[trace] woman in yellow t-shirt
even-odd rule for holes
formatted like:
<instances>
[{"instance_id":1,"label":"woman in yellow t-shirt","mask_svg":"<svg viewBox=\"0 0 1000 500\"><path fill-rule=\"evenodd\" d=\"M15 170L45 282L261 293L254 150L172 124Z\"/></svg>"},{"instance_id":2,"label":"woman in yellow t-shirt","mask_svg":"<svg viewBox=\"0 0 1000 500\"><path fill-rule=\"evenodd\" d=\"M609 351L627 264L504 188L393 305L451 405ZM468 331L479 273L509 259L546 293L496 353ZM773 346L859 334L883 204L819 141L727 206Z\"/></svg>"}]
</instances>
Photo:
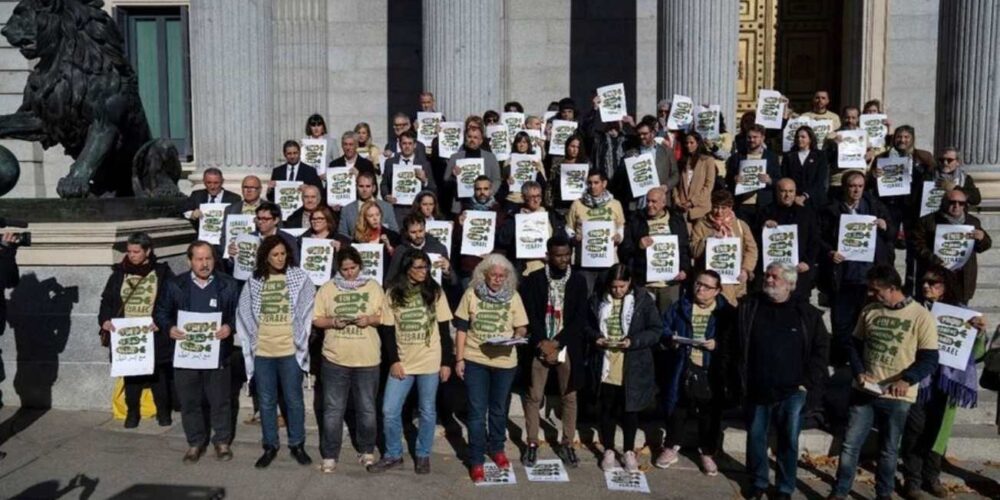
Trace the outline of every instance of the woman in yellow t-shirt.
<instances>
[{"instance_id":1,"label":"woman in yellow t-shirt","mask_svg":"<svg viewBox=\"0 0 1000 500\"><path fill-rule=\"evenodd\" d=\"M338 274L317 291L313 321L314 327L324 330L321 375L324 402L323 419L323 435L320 448L323 459L321 470L330 474L334 471L341 451L344 418L349 394L353 396L356 418L357 440L361 453L359 460L365 466L375 464L374 452L376 437L376 417L375 400L379 382L379 368L381 360L381 340L376 329L381 323L384 295L378 283L361 275L363 261L357 250L351 246L344 246L336 255L335 260Z\"/></svg>"},{"instance_id":2,"label":"woman in yellow t-shirt","mask_svg":"<svg viewBox=\"0 0 1000 500\"><path fill-rule=\"evenodd\" d=\"M502 469L510 469L510 464L504 452L509 396L517 365L517 355L514 343L524 340L528 320L520 295L516 292L517 276L512 264L500 254L487 254L475 268L470 282L455 313L454 325L456 329L456 374L464 381L467 389L470 477L476 484L485 480L484 455L488 453L495 464Z\"/></svg>"},{"instance_id":3,"label":"woman in yellow t-shirt","mask_svg":"<svg viewBox=\"0 0 1000 500\"><path fill-rule=\"evenodd\" d=\"M259 400L264 453L254 465L258 468L265 468L274 460L279 447L277 412L277 401L279 390L284 400L288 435L288 446L292 455L301 466L313 463L304 449L305 433L304 423L303 374L309 367L308 339L310 334L315 288L306 273L294 263L287 244L280 236L272 235L263 240L258 250L256 269L242 290L237 312L237 333L243 346L247 380L254 380Z\"/></svg>"},{"instance_id":4,"label":"woman in yellow t-shirt","mask_svg":"<svg viewBox=\"0 0 1000 500\"><path fill-rule=\"evenodd\" d=\"M400 270L389 284L382 322L386 347L383 351L386 364L390 367L383 398L383 427L385 436L385 452L380 461L368 468L368 472L380 472L403 465L402 423L401 416L403 406L415 383L419 394L420 419L416 443L415 470L417 474L430 474L430 456L436 424L436 400L438 384L449 379L454 358L452 338L449 329L452 314L440 285L430 277L430 257L421 250L407 249L402 256Z\"/></svg>"}]
</instances>

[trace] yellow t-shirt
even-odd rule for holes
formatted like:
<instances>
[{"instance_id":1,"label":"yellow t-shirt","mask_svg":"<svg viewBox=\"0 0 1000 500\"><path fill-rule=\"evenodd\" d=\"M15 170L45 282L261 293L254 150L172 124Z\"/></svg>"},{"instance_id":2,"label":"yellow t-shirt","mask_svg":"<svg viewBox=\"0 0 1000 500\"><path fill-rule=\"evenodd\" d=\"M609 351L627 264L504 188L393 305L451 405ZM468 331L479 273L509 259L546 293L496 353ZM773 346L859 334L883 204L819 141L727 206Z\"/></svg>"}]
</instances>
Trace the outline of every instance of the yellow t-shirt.
<instances>
[{"instance_id":1,"label":"yellow t-shirt","mask_svg":"<svg viewBox=\"0 0 1000 500\"><path fill-rule=\"evenodd\" d=\"M517 353L514 346L491 345L484 343L489 339L513 337L514 329L527 326L528 320L520 295L515 292L510 302L498 304L482 301L477 297L473 288L468 288L463 295L454 316L470 322L465 343L464 358L468 361L496 368L514 368L517 364Z\"/></svg>"},{"instance_id":2,"label":"yellow t-shirt","mask_svg":"<svg viewBox=\"0 0 1000 500\"><path fill-rule=\"evenodd\" d=\"M863 309L854 332L854 336L864 340L864 352L862 356L866 372L874 377L882 385L897 381L901 373L915 361L917 349L938 349L936 322L930 312L917 302L912 302L902 308L895 310L887 308L878 303L870 304ZM915 402L920 384L912 384L904 397L897 397L886 394L881 397Z\"/></svg>"},{"instance_id":3,"label":"yellow t-shirt","mask_svg":"<svg viewBox=\"0 0 1000 500\"><path fill-rule=\"evenodd\" d=\"M395 327L395 333L398 355L406 374L415 375L437 373L441 365L442 355L438 323L451 321L452 315L446 299L443 293L437 299L433 316L419 295L403 306L394 305L391 295L387 294L382 316L382 325Z\"/></svg>"},{"instance_id":4,"label":"yellow t-shirt","mask_svg":"<svg viewBox=\"0 0 1000 500\"><path fill-rule=\"evenodd\" d=\"M288 356L295 354L292 313L286 275L282 274L273 274L263 284L261 295L260 316L256 356L271 358Z\"/></svg>"},{"instance_id":5,"label":"yellow t-shirt","mask_svg":"<svg viewBox=\"0 0 1000 500\"><path fill-rule=\"evenodd\" d=\"M151 317L155 303L158 287L158 278L154 271L150 271L143 281L143 276L130 274L125 276L120 293L124 305L123 312L123 317ZM138 287L133 291L133 287Z\"/></svg>"},{"instance_id":6,"label":"yellow t-shirt","mask_svg":"<svg viewBox=\"0 0 1000 500\"><path fill-rule=\"evenodd\" d=\"M805 116L813 119L814 120L828 120L832 122L831 126L831 130L834 131L841 129L841 122L838 114L828 109L827 111L821 114L810 111L804 113L800 116Z\"/></svg>"},{"instance_id":7,"label":"yellow t-shirt","mask_svg":"<svg viewBox=\"0 0 1000 500\"><path fill-rule=\"evenodd\" d=\"M616 230L620 230L624 227L625 221L624 212L621 204L617 199L612 199L602 207L590 208L585 205L579 200L574 200L566 216L566 228L575 232L581 231L583 222L588 221L614 221ZM578 244L575 253L574 262L578 265L583 257ZM614 257L616 264L618 261L617 252L615 252Z\"/></svg>"},{"instance_id":8,"label":"yellow t-shirt","mask_svg":"<svg viewBox=\"0 0 1000 500\"><path fill-rule=\"evenodd\" d=\"M602 382L612 385L619 386L623 385L623 373L625 352L619 348L608 348L610 368L607 378ZM609 342L620 341L626 336L622 329L621 317L623 304L623 300L619 299L612 299L612 310L608 318L607 333L607 338Z\"/></svg>"},{"instance_id":9,"label":"yellow t-shirt","mask_svg":"<svg viewBox=\"0 0 1000 500\"><path fill-rule=\"evenodd\" d=\"M665 212L663 216L656 219L647 220L649 230L648 236L670 235L669 222L670 219L669 212ZM646 287L655 288L667 287L667 283L664 281L658 281L654 282L649 282ZM640 251L645 252L645 250L641 250Z\"/></svg>"},{"instance_id":10,"label":"yellow t-shirt","mask_svg":"<svg viewBox=\"0 0 1000 500\"><path fill-rule=\"evenodd\" d=\"M715 302L712 302L709 307L704 308L695 303L692 309L692 340L705 340L708 325L710 317L716 306ZM697 366L703 366L703 362L704 350L697 348L690 349L690 356L691 362Z\"/></svg>"},{"instance_id":11,"label":"yellow t-shirt","mask_svg":"<svg viewBox=\"0 0 1000 500\"><path fill-rule=\"evenodd\" d=\"M381 361L381 343L375 326L360 328L354 325L348 325L345 329L325 329L322 351L325 358L335 364L347 367L367 367L378 366ZM332 280L320 287L315 299L314 319L331 317L354 318L363 315L381 315L384 305L384 293L376 281L370 280L358 289L349 291L340 290Z\"/></svg>"}]
</instances>

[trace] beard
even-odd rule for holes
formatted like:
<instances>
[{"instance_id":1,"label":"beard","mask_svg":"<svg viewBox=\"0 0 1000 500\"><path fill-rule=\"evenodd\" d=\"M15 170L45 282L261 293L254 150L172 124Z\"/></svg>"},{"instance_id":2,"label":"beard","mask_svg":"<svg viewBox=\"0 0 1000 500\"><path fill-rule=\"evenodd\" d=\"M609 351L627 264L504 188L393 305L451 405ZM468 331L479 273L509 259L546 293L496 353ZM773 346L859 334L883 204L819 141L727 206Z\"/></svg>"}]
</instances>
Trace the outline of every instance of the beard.
<instances>
[{"instance_id":1,"label":"beard","mask_svg":"<svg viewBox=\"0 0 1000 500\"><path fill-rule=\"evenodd\" d=\"M787 300L791 293L790 287L783 285L769 285L765 284L763 287L763 291L773 302L783 302Z\"/></svg>"}]
</instances>

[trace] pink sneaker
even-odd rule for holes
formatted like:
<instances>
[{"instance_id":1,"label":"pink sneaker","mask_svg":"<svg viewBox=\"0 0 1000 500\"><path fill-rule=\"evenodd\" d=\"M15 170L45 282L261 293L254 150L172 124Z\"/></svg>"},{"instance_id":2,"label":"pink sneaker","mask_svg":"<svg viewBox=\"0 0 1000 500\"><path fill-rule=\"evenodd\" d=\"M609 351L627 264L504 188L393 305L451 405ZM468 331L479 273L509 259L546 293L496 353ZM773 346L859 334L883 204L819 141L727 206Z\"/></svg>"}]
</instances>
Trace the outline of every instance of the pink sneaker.
<instances>
[{"instance_id":1,"label":"pink sneaker","mask_svg":"<svg viewBox=\"0 0 1000 500\"><path fill-rule=\"evenodd\" d=\"M700 455L700 459L701 467L703 473L709 476L714 476L718 475L719 470L717 465L711 456L707 455Z\"/></svg>"},{"instance_id":2,"label":"pink sneaker","mask_svg":"<svg viewBox=\"0 0 1000 500\"><path fill-rule=\"evenodd\" d=\"M654 466L661 469L666 469L679 461L678 452L671 447L664 449L654 462Z\"/></svg>"}]
</instances>

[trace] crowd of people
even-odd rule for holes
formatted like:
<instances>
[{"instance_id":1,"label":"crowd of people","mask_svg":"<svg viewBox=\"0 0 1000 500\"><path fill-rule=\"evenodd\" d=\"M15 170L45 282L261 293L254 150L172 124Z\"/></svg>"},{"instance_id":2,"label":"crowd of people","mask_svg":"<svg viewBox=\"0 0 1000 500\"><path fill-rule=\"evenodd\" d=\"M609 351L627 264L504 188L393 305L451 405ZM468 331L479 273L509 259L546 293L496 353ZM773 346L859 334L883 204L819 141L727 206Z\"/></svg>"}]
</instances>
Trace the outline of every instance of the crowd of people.
<instances>
[{"instance_id":1,"label":"crowd of people","mask_svg":"<svg viewBox=\"0 0 1000 500\"><path fill-rule=\"evenodd\" d=\"M486 129L501 122L496 110L465 118L462 147L445 157L438 140L419 142L413 116L393 115L393 137L380 149L365 122L340 135L340 152L328 167L348 167L356 187L356 200L343 206L329 203L324 169L303 163L300 143L291 139L282 147L286 163L274 169L269 180L245 176L241 195L225 190L222 172L209 167L182 215L197 223L202 203L228 203L226 214L253 214L259 245L252 277L240 282L231 276L237 242L193 242L186 253L191 266L176 275L156 258L148 235L133 235L104 292L99 321L106 334L114 317L154 317L156 332L156 372L146 377L125 377L126 427L138 426L140 391L152 387L160 425L170 425L175 391L189 448L183 461L196 463L211 441L219 460L229 460L241 386L249 380L265 450L255 466L266 467L277 457L280 425L287 426L287 445L298 464L312 463L305 446L303 378L314 376L322 472L333 472L341 461L344 418L354 418L359 461L372 474L403 466L403 420L419 411L414 458L415 473L428 474L435 423L458 414L467 427L469 475L481 483L487 457L499 468L511 467L504 450L511 393L523 397L527 444L520 461L531 467L540 459L540 407L557 402L563 431L553 452L569 467L577 467L577 421L596 424L604 469L640 470L636 436L641 417L662 418L665 440L645 443L655 451L652 466L665 469L678 462L681 445L695 445L701 472L716 476L725 414L741 411L746 420L746 468L754 480L749 496L759 498L769 489L768 433L776 434L777 498L794 492L800 429L818 426L845 437L831 499L849 495L862 445L874 424L880 431L876 493L880 498L892 495L898 459L902 458L906 497L919 498L921 489L941 497L940 464L956 410L976 404L976 361L989 346L983 317L971 320L979 335L965 371L938 364L938 336L931 304L967 305L976 292L976 256L958 269L947 269L933 248L937 224L971 224L976 254L990 249L992 240L969 210L981 198L954 147L935 155L915 148L915 130L903 124L890 131L882 148L867 148L865 169L838 168L839 132L858 129L861 109L847 105L839 115L829 109L829 95L818 90L805 117L831 121L831 131L820 140L809 125L796 129L791 150L782 154L781 132L755 124L754 112L744 113L734 134L721 125L719 137L709 140L692 130L669 129L670 101L660 102L657 115L602 123L597 99L584 112L569 98L553 103L546 117L529 116L508 144L511 152L535 157L536 178L515 184L509 161L498 161ZM186 337L177 324L178 311L222 313L220 363L216 369L170 368L174 343ZM874 261L847 260L838 250L840 219L847 215L874 215L877 228ZM582 258L585 222L613 222L614 265L589 268ZM335 259L328 282L316 287L301 268L302 238L329 239ZM469 211L495 213L494 248L482 255L463 255L461 239ZM908 159L913 171L910 195L880 197L876 187L882 157ZM548 224L544 258L526 254L517 236L516 215L544 213ZM764 266L763 230L796 225L798 256ZM670 279L647 277L648 251L658 236L677 237L677 273ZM726 280L707 256L709 243L718 237L738 240L739 273ZM625 162L639 155L651 155L660 185L634 196ZM394 197L392 170L411 165L422 188L411 205ZM301 181L302 207L285 217L273 198L277 181ZM564 164L588 166L584 194L564 197L560 180ZM468 197L459 196L460 159L480 158L484 167ZM367 262L353 245L372 243L382 245L381 283L363 271ZM576 121L579 127L554 154L548 154L552 120ZM757 191L740 193L742 161L765 160ZM924 180L943 190L939 209L920 215ZM308 118L305 137L333 142L321 115ZM441 241L427 230L431 221L451 224L451 241ZM809 304L815 292L830 312L829 332L821 309ZM896 249L906 249L905 276L895 270ZM420 111L434 112L434 97L421 94ZM520 103L509 102L502 111L524 113ZM876 113L881 104L871 101L863 110ZM416 405L406 404L416 385Z\"/></svg>"}]
</instances>

